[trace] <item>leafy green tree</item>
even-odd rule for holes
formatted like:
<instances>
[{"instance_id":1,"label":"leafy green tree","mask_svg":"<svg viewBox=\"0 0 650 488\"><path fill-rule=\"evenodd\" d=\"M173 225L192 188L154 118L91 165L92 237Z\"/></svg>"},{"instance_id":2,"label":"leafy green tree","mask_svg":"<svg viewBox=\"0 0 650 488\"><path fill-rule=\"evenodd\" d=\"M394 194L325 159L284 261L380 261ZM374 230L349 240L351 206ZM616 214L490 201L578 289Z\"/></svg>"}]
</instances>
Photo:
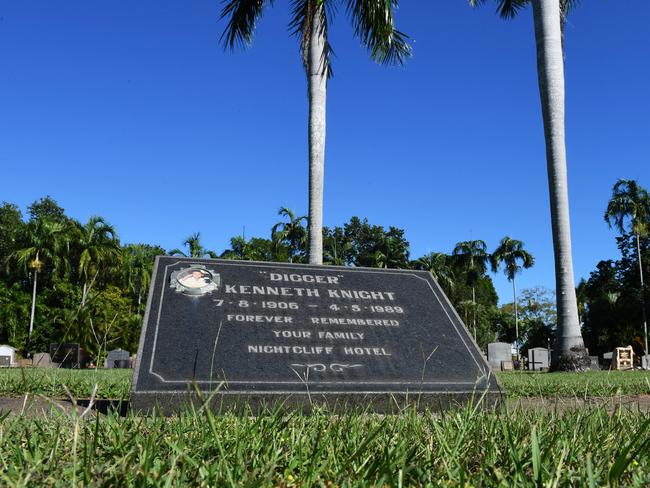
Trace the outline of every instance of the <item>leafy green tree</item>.
<instances>
[{"instance_id":1,"label":"leafy green tree","mask_svg":"<svg viewBox=\"0 0 650 488\"><path fill-rule=\"evenodd\" d=\"M79 343L88 353L98 361L105 355L107 351L119 347L131 351L136 351L141 319L131 301L124 291L117 287L110 285L89 296L86 305L82 307L61 307L53 318L53 323L58 326L60 341Z\"/></svg>"},{"instance_id":2,"label":"leafy green tree","mask_svg":"<svg viewBox=\"0 0 650 488\"><path fill-rule=\"evenodd\" d=\"M237 236L230 239L231 246L220 255L222 259L242 260L263 261L271 261L273 257L273 243L269 240L261 238L253 238L248 240L243 236Z\"/></svg>"},{"instance_id":3,"label":"leafy green tree","mask_svg":"<svg viewBox=\"0 0 650 488\"><path fill-rule=\"evenodd\" d=\"M465 272L466 283L471 288L472 294L471 298L474 310L472 321L475 338L476 336L476 293L475 289L478 281L487 271L487 264L489 260L489 256L486 243L481 240L470 240L457 243L453 251L453 255L457 265L461 270Z\"/></svg>"},{"instance_id":4,"label":"leafy green tree","mask_svg":"<svg viewBox=\"0 0 650 488\"><path fill-rule=\"evenodd\" d=\"M555 304L556 300L553 291L540 286L523 289L520 295L520 327L523 353L526 354L527 350L533 347L547 347L552 338L557 325L557 313Z\"/></svg>"},{"instance_id":5,"label":"leafy green tree","mask_svg":"<svg viewBox=\"0 0 650 488\"><path fill-rule=\"evenodd\" d=\"M78 273L83 282L81 306L85 305L88 291L99 275L103 268L117 265L121 257L121 249L115 228L100 217L92 216L86 224L78 227L78 240L76 244L79 252Z\"/></svg>"},{"instance_id":6,"label":"leafy green tree","mask_svg":"<svg viewBox=\"0 0 650 488\"><path fill-rule=\"evenodd\" d=\"M170 251L168 254L173 256L178 255L182 256L201 259L206 258L211 258L215 259L219 256L214 251L206 249L201 242L200 233L196 232L189 236L183 243L187 249L187 253L181 250L176 248Z\"/></svg>"},{"instance_id":7,"label":"leafy green tree","mask_svg":"<svg viewBox=\"0 0 650 488\"><path fill-rule=\"evenodd\" d=\"M328 32L337 2L333 0L292 0L292 18L289 24L290 31L299 39L302 58L308 84L309 116L308 130L309 160L309 263L322 264L323 255L322 242L322 221L327 81L332 74L331 65L331 49ZM372 59L383 64L402 64L412 54L407 36L395 29L393 11L397 8L398 0L347 0L347 9L355 34L369 51ZM231 49L240 46L247 46L252 43L255 27L262 15L264 7L273 3L269 0L226 0L220 17L229 21L222 36L223 45Z\"/></svg>"},{"instance_id":8,"label":"leafy green tree","mask_svg":"<svg viewBox=\"0 0 650 488\"><path fill-rule=\"evenodd\" d=\"M515 281L516 276L523 268L527 269L533 266L534 262L533 256L525 250L523 242L511 238L507 236L501 240L499 245L491 255L490 260L492 271L496 274L500 266L503 266L506 277L512 283L515 324L517 359L519 359L519 330L517 300L517 295Z\"/></svg>"},{"instance_id":9,"label":"leafy green tree","mask_svg":"<svg viewBox=\"0 0 650 488\"><path fill-rule=\"evenodd\" d=\"M348 264L347 258L349 255L352 248L352 244L347 239L342 228L338 227L331 229L324 227L323 230L324 254L324 263L337 266L344 266Z\"/></svg>"},{"instance_id":10,"label":"leafy green tree","mask_svg":"<svg viewBox=\"0 0 650 488\"><path fill-rule=\"evenodd\" d=\"M0 279L6 274L7 279L11 275L16 275L16 273L10 273L11 267L7 267L9 256L21 246L21 238L24 234L25 224L22 219L22 214L19 208L13 204L5 202L0 207Z\"/></svg>"},{"instance_id":11,"label":"leafy green tree","mask_svg":"<svg viewBox=\"0 0 650 488\"><path fill-rule=\"evenodd\" d=\"M34 221L45 220L62 224L66 224L70 222L70 219L66 216L63 208L53 199L49 196L46 196L37 201L32 203L28 208L29 220Z\"/></svg>"},{"instance_id":12,"label":"leafy green tree","mask_svg":"<svg viewBox=\"0 0 650 488\"><path fill-rule=\"evenodd\" d=\"M122 262L119 278L114 280L123 283L123 287L129 290L132 294L137 305L136 309L138 313L142 313L143 299L147 294L150 285L153 267L156 256L164 255L165 251L161 247L144 244L129 244L121 248Z\"/></svg>"},{"instance_id":13,"label":"leafy green tree","mask_svg":"<svg viewBox=\"0 0 650 488\"><path fill-rule=\"evenodd\" d=\"M625 234L628 230L634 235L636 242L637 256L640 284L641 309L644 332L646 354L648 350L647 320L646 315L644 278L641 251L641 239L647 238L650 222L650 194L634 180L619 179L615 184L604 217L610 228L614 226L621 234Z\"/></svg>"},{"instance_id":14,"label":"leafy green tree","mask_svg":"<svg viewBox=\"0 0 650 488\"><path fill-rule=\"evenodd\" d=\"M641 311L639 306L641 302L639 283L638 256L635 237L630 232L616 239L621 255L621 259L601 261L586 281L582 290L584 330L585 340L591 354L600 354L611 351L616 347L628 345L635 334L639 334ZM641 258L644 274L650 273L650 239L640 239Z\"/></svg>"},{"instance_id":15,"label":"leafy green tree","mask_svg":"<svg viewBox=\"0 0 650 488\"><path fill-rule=\"evenodd\" d=\"M556 370L583 370L589 368L590 362L584 343L579 323L573 271L572 248L570 227L565 132L563 31L564 21L570 8L577 4L579 0L497 0L499 13L504 18L511 18L528 4L532 4L537 52L537 69L546 147L552 230L554 249L558 319L556 352L551 367ZM474 6L486 0L470 0L470 4Z\"/></svg>"},{"instance_id":16,"label":"leafy green tree","mask_svg":"<svg viewBox=\"0 0 650 488\"><path fill-rule=\"evenodd\" d=\"M444 253L436 252L432 252L420 258L412 263L413 269L425 270L430 272L434 278L446 292L451 291L455 285L455 277L452 260L450 256Z\"/></svg>"},{"instance_id":17,"label":"leafy green tree","mask_svg":"<svg viewBox=\"0 0 650 488\"><path fill-rule=\"evenodd\" d=\"M391 235L391 231L390 229L384 239L380 241L378 248L375 252L375 262L374 266L380 268L408 268L409 262L409 257L408 248L405 249L403 244L405 240L402 235Z\"/></svg>"},{"instance_id":18,"label":"leafy green tree","mask_svg":"<svg viewBox=\"0 0 650 488\"><path fill-rule=\"evenodd\" d=\"M289 220L276 223L272 228L271 232L274 254L277 260L286 248L289 263L298 262L304 262L306 254L307 230L303 225L303 221L307 221L307 217L303 216L297 217L295 213L286 207L281 207L277 214Z\"/></svg>"},{"instance_id":19,"label":"leafy green tree","mask_svg":"<svg viewBox=\"0 0 650 488\"><path fill-rule=\"evenodd\" d=\"M68 236L69 224L49 221L42 218L28 223L25 239L26 247L16 250L10 255L10 259L14 261L27 274L30 268L33 272L33 280L32 303L29 326L28 338L31 339L35 319L38 275L43 270L47 270L53 278L62 278L67 275L70 268L69 253L70 249Z\"/></svg>"},{"instance_id":20,"label":"leafy green tree","mask_svg":"<svg viewBox=\"0 0 650 488\"><path fill-rule=\"evenodd\" d=\"M0 280L0 344L10 344L18 349L22 349L27 338L27 325L30 315L30 294L24 290L17 282L9 286Z\"/></svg>"},{"instance_id":21,"label":"leafy green tree","mask_svg":"<svg viewBox=\"0 0 650 488\"><path fill-rule=\"evenodd\" d=\"M346 262L358 267L374 267L405 268L409 267L409 253L410 245L404 234L404 230L396 227L389 227L388 232L381 226L369 224L367 219L362 220L357 217L352 217L349 222L344 225L343 232L346 241L350 244L345 252L346 256Z\"/></svg>"},{"instance_id":22,"label":"leafy green tree","mask_svg":"<svg viewBox=\"0 0 650 488\"><path fill-rule=\"evenodd\" d=\"M54 277L60 279L67 275L71 269L70 254L70 229L67 224L40 219L35 221L30 221L26 228L26 232L23 241L25 246L11 253L10 258L27 274L34 264L41 263L36 271L41 271L40 266Z\"/></svg>"}]
</instances>

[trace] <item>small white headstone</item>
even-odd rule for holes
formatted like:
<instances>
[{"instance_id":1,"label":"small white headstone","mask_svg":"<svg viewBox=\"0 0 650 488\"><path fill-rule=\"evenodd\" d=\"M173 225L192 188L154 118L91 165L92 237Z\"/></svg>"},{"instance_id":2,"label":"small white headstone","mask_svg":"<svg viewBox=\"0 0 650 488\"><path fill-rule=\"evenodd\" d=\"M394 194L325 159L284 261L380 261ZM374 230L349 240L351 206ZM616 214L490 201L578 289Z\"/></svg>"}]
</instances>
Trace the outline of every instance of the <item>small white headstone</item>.
<instances>
[{"instance_id":1,"label":"small white headstone","mask_svg":"<svg viewBox=\"0 0 650 488\"><path fill-rule=\"evenodd\" d=\"M0 345L0 357L10 358L4 361L7 366L15 366L16 364L15 348L11 346L7 345Z\"/></svg>"}]
</instances>

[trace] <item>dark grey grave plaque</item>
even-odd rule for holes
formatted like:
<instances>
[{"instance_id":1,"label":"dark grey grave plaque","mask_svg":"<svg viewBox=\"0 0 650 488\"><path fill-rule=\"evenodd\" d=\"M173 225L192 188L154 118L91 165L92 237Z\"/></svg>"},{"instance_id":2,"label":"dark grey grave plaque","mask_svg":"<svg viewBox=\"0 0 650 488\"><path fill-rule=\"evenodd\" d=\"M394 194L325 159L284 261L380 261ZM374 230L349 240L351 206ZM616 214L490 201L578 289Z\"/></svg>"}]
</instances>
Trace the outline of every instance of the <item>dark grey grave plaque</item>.
<instances>
[{"instance_id":1,"label":"dark grey grave plaque","mask_svg":"<svg viewBox=\"0 0 650 488\"><path fill-rule=\"evenodd\" d=\"M50 346L50 353L51 361L58 364L62 368L79 368L81 357L79 344L75 343L52 343Z\"/></svg>"},{"instance_id":2,"label":"dark grey grave plaque","mask_svg":"<svg viewBox=\"0 0 650 488\"><path fill-rule=\"evenodd\" d=\"M11 365L11 357L9 356L0 356L0 367L10 367Z\"/></svg>"},{"instance_id":3,"label":"dark grey grave plaque","mask_svg":"<svg viewBox=\"0 0 650 488\"><path fill-rule=\"evenodd\" d=\"M257 411L276 402L307 408L316 403L348 408L354 406L383 412L409 403L437 408L479 397L485 393L488 403L497 401L499 393L495 377L457 314L429 272L375 269L158 257L155 264L134 373L131 399L134 410L147 410L155 405L169 413L188 400L196 400L198 390L213 398L215 408L242 406Z\"/></svg>"},{"instance_id":4,"label":"dark grey grave plaque","mask_svg":"<svg viewBox=\"0 0 650 488\"><path fill-rule=\"evenodd\" d=\"M106 367L110 369L115 368L128 368L130 361L130 352L120 348L107 352Z\"/></svg>"}]
</instances>

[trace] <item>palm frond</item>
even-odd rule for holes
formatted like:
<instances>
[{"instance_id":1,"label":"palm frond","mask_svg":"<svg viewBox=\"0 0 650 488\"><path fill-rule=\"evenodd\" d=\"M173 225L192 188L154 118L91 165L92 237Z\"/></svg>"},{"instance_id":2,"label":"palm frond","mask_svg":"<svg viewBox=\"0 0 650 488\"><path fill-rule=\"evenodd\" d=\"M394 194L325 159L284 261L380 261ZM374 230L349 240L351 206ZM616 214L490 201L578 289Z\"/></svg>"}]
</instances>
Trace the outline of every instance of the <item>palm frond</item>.
<instances>
[{"instance_id":1,"label":"palm frond","mask_svg":"<svg viewBox=\"0 0 650 488\"><path fill-rule=\"evenodd\" d=\"M224 6L220 15L220 19L228 18L228 23L220 39L225 48L233 50L237 47L244 48L251 44L253 39L255 27L257 22L262 15L264 7L267 2L272 4L274 0L223 0Z\"/></svg>"},{"instance_id":2,"label":"palm frond","mask_svg":"<svg viewBox=\"0 0 650 488\"><path fill-rule=\"evenodd\" d=\"M335 8L332 0L292 0L292 18L289 24L289 29L292 35L299 39L301 56L305 70L309 73L309 46L312 39L313 32L314 18L318 14L320 17L319 21L320 30L318 34L324 39L325 46L321 55L321 59L319 68L321 73L326 71L329 79L333 74L331 63L331 59L334 54L328 38L328 30L330 19L334 16Z\"/></svg>"},{"instance_id":3,"label":"palm frond","mask_svg":"<svg viewBox=\"0 0 650 488\"><path fill-rule=\"evenodd\" d=\"M355 35L359 37L362 43L370 52L372 59L381 64L390 64L403 65L412 52L408 36L394 27L393 11L398 5L397 0L348 0L347 10L354 28Z\"/></svg>"},{"instance_id":4,"label":"palm frond","mask_svg":"<svg viewBox=\"0 0 650 488\"><path fill-rule=\"evenodd\" d=\"M511 19L515 17L521 9L522 9L528 4L530 0L496 0L497 6L496 12L504 19ZM488 0L469 0L470 7L477 7L485 3ZM574 1L572 0L561 0L564 1Z\"/></svg>"}]
</instances>

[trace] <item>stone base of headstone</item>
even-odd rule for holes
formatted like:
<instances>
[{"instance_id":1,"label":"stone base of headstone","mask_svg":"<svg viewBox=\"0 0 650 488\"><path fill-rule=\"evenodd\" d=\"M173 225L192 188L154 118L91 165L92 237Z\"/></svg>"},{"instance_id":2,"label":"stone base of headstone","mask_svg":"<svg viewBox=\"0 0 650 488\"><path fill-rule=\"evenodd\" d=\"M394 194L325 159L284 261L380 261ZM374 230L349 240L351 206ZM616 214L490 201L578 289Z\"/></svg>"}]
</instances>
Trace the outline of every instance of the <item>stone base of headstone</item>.
<instances>
[{"instance_id":1,"label":"stone base of headstone","mask_svg":"<svg viewBox=\"0 0 650 488\"><path fill-rule=\"evenodd\" d=\"M28 359L24 358L22 359L18 359L17 362L17 366L20 367L32 367L33 363L32 359Z\"/></svg>"},{"instance_id":2,"label":"stone base of headstone","mask_svg":"<svg viewBox=\"0 0 650 488\"><path fill-rule=\"evenodd\" d=\"M389 395L384 393L378 394L340 394L335 398L330 394L247 394L235 393L231 395L222 394L211 396L208 391L200 397L196 394L136 393L131 392L131 411L137 414L150 414L154 412L164 415L169 415L181 411L185 408L197 408L209 401L210 409L217 413L235 413L241 415L254 415L272 412L276 410L309 413L319 410L330 413L343 413L366 412L394 414L413 408L419 411L440 411L470 404L486 409L499 408L502 399L500 394L492 392L480 393L463 392L410 394L397 393Z\"/></svg>"}]
</instances>

